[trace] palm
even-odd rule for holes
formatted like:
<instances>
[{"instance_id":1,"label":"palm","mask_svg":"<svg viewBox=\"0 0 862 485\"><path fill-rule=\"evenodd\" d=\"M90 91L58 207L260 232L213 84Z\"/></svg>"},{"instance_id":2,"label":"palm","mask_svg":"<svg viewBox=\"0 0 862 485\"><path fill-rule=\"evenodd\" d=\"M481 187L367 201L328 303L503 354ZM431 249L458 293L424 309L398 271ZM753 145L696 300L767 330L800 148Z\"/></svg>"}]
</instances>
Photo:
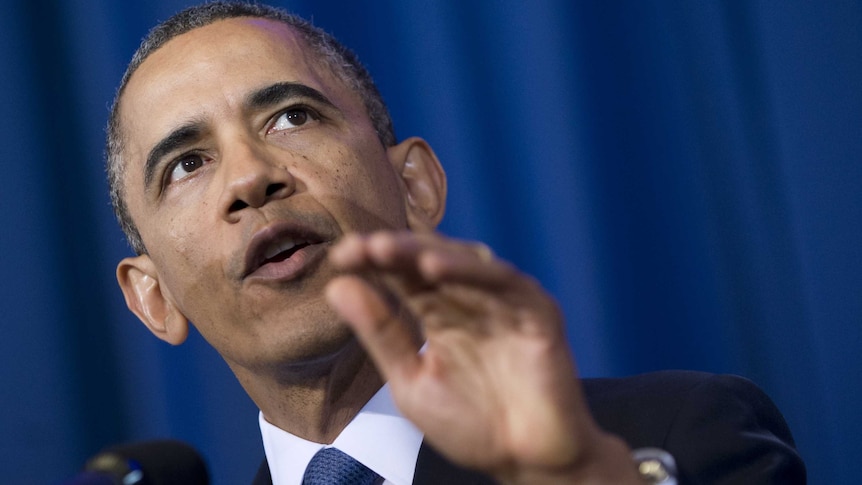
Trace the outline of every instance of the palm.
<instances>
[{"instance_id":1,"label":"palm","mask_svg":"<svg viewBox=\"0 0 862 485\"><path fill-rule=\"evenodd\" d=\"M329 300L353 328L390 384L395 400L404 415L424 431L426 439L456 463L504 476L511 467L561 467L578 459L594 430L583 402L556 305L534 281L503 262L493 261L478 246L458 243L430 235L386 234L363 239L355 236L333 250L332 259L340 268L363 273L364 278L349 276L334 280L328 291ZM426 344L423 352L416 354L420 344L416 327L409 322L418 322Z\"/></svg>"}]
</instances>

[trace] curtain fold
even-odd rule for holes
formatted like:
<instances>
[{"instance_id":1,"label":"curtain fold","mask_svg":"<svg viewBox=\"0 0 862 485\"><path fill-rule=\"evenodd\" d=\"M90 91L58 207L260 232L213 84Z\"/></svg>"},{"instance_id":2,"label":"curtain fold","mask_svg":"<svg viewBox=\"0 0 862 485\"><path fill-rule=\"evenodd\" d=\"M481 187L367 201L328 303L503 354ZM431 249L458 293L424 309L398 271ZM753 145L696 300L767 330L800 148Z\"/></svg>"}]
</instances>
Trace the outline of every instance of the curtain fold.
<instances>
[{"instance_id":1,"label":"curtain fold","mask_svg":"<svg viewBox=\"0 0 862 485\"><path fill-rule=\"evenodd\" d=\"M311 1L279 2L338 36L367 63L391 109L399 137L425 136L448 172L450 196L442 231L455 237L484 240L499 254L542 281L566 313L569 340L584 376L625 375L669 367L744 374L763 386L787 416L814 483L852 483L860 469L862 423L855 408L862 398L862 223L862 5L856 2L514 1ZM253 406L218 355L195 333L178 349L156 340L126 309L112 273L117 262L130 253L111 215L102 165L103 129L114 90L137 43L149 28L190 3L182 1L77 2L13 2L0 11L0 159L3 165L0 299L3 325L0 463L5 483L55 483L74 474L86 457L112 442L171 436L189 441L206 455L216 484L248 483L263 455Z\"/></svg>"}]
</instances>

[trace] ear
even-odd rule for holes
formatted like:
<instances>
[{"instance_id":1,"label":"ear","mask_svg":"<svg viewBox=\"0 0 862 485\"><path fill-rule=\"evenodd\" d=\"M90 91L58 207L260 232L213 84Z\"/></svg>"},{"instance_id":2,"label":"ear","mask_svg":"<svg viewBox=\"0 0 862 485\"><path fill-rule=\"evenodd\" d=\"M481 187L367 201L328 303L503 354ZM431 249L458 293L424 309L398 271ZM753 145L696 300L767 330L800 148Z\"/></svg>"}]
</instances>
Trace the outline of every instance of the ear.
<instances>
[{"instance_id":1,"label":"ear","mask_svg":"<svg viewBox=\"0 0 862 485\"><path fill-rule=\"evenodd\" d=\"M429 232L434 230L443 218L447 191L447 185L445 173L439 161L431 148L426 141L420 138L411 137L388 149L387 153L391 162L401 177L405 185L406 193L405 201L409 228L415 231L424 232Z\"/></svg>"},{"instance_id":2,"label":"ear","mask_svg":"<svg viewBox=\"0 0 862 485\"><path fill-rule=\"evenodd\" d=\"M155 266L147 254L123 259L118 265L116 274L118 282L124 294L127 306L147 327L157 337L173 345L178 345L184 342L188 336L189 326L187 319L173 301L160 284L159 276Z\"/></svg>"}]
</instances>

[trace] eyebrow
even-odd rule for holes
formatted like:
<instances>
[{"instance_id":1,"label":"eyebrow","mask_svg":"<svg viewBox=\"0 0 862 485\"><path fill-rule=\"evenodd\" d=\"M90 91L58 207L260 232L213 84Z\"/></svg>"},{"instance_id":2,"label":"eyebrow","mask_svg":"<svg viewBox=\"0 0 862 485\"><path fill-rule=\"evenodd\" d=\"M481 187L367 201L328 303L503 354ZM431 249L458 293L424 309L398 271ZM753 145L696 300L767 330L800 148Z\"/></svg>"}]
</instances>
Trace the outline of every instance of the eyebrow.
<instances>
[{"instance_id":1,"label":"eyebrow","mask_svg":"<svg viewBox=\"0 0 862 485\"><path fill-rule=\"evenodd\" d=\"M319 91L304 84L293 82L279 82L254 91L244 98L243 106L248 111L260 111L271 107L293 98L307 98L324 105L329 108L337 110L336 106L324 95ZM152 185L157 165L160 160L169 153L185 145L192 143L201 138L205 127L203 122L193 121L173 130L150 150L144 166L144 186L146 191Z\"/></svg>"},{"instance_id":2,"label":"eyebrow","mask_svg":"<svg viewBox=\"0 0 862 485\"><path fill-rule=\"evenodd\" d=\"M201 138L204 128L204 124L199 121L194 121L181 126L171 132L154 146L150 151L147 157L144 168L144 186L146 191L153 182L156 167L161 159L169 153L183 146L191 143Z\"/></svg>"},{"instance_id":3,"label":"eyebrow","mask_svg":"<svg viewBox=\"0 0 862 485\"><path fill-rule=\"evenodd\" d=\"M252 111L264 109L279 104L288 99L295 98L308 98L333 109L337 109L335 105L324 95L319 91L304 84L293 82L279 82L260 89L253 92L248 95L244 103L245 108Z\"/></svg>"}]
</instances>

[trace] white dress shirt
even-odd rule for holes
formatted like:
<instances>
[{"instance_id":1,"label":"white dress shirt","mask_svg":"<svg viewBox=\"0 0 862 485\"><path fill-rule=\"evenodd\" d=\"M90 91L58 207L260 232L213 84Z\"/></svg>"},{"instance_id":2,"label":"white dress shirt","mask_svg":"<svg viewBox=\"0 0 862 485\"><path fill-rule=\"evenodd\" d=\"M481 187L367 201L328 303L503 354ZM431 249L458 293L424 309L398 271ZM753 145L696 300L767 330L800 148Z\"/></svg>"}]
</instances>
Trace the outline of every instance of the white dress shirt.
<instances>
[{"instance_id":1,"label":"white dress shirt","mask_svg":"<svg viewBox=\"0 0 862 485\"><path fill-rule=\"evenodd\" d=\"M399 413L393 401L387 384L378 391L339 435L330 446L305 440L280 429L267 421L261 411L259 421L266 456L270 469L273 485L301 485L305 469L316 452L324 447L332 446L348 454L384 478L384 485L412 485L416 462L423 435L417 428Z\"/></svg>"}]
</instances>

